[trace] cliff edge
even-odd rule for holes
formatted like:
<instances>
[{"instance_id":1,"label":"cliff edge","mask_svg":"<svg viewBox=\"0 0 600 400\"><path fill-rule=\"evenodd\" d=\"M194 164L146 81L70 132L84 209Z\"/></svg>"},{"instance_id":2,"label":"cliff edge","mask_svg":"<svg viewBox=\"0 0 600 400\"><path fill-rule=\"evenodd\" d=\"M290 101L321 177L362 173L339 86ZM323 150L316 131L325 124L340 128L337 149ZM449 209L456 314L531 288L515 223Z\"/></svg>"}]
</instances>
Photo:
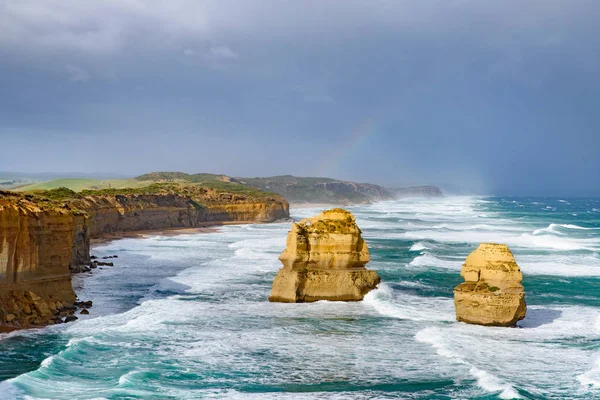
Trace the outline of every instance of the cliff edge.
<instances>
[{"instance_id":1,"label":"cliff edge","mask_svg":"<svg viewBox=\"0 0 600 400\"><path fill-rule=\"evenodd\" d=\"M279 258L284 266L278 272L274 280L269 302L311 302L320 300L341 301L359 301L380 283L380 278L376 272L365 268L370 259L368 248L352 214L344 209L333 209L324 212L317 216L293 224L286 241L287 247Z\"/></svg>"},{"instance_id":2,"label":"cliff edge","mask_svg":"<svg viewBox=\"0 0 600 400\"><path fill-rule=\"evenodd\" d=\"M20 197L4 196L0 194L0 327L11 328L45 325L53 321L61 309L75 302L75 294L72 288L69 267L77 217L65 207L47 207L43 204L39 205L25 198Z\"/></svg>"},{"instance_id":3,"label":"cliff edge","mask_svg":"<svg viewBox=\"0 0 600 400\"><path fill-rule=\"evenodd\" d=\"M80 271L80 266L90 263L90 239L122 232L236 223L270 222L289 217L289 204L279 195L244 189L232 192L195 185L169 184L155 184L137 189L106 189L76 193L64 188L30 194L0 191L0 329L6 330L51 324L64 321L76 298L71 285L71 272Z\"/></svg>"}]
</instances>

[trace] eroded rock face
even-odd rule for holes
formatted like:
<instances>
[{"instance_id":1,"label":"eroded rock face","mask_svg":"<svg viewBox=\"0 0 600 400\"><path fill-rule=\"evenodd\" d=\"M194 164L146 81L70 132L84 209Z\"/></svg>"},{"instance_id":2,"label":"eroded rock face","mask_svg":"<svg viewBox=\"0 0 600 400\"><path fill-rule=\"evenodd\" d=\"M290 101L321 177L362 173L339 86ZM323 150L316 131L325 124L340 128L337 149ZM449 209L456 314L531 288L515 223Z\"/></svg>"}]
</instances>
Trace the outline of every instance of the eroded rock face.
<instances>
[{"instance_id":1,"label":"eroded rock face","mask_svg":"<svg viewBox=\"0 0 600 400\"><path fill-rule=\"evenodd\" d=\"M0 191L0 331L46 325L55 323L74 311L71 307L76 298L71 283L71 272L81 271L81 266L90 264L90 238L98 238L117 232L199 226L210 224L269 222L289 216L289 207L285 199L276 195L253 196L244 194L229 193L214 189L191 186L171 189L157 194L107 194L77 195L60 200L34 195Z\"/></svg>"},{"instance_id":2,"label":"eroded rock face","mask_svg":"<svg viewBox=\"0 0 600 400\"><path fill-rule=\"evenodd\" d=\"M0 199L0 327L15 328L46 325L54 319L51 306L58 302L71 303L76 299L72 288L69 269L75 226L74 215L66 209L44 210L25 200L17 202L8 201Z\"/></svg>"},{"instance_id":3,"label":"eroded rock face","mask_svg":"<svg viewBox=\"0 0 600 400\"><path fill-rule=\"evenodd\" d=\"M365 268L370 259L367 245L364 240L352 214L344 209L333 209L324 212L317 216L293 224L287 238L287 247L279 258L284 266L279 271L273 283L270 302L309 302L321 300L340 301L361 301L364 295L377 286L381 279L376 272Z\"/></svg>"},{"instance_id":4,"label":"eroded rock face","mask_svg":"<svg viewBox=\"0 0 600 400\"><path fill-rule=\"evenodd\" d=\"M474 324L494 326L515 326L517 322L525 317L526 311L525 295L522 283L522 273L509 248L502 244L483 243L468 256L461 270L461 276L466 280L454 289L454 298L457 320Z\"/></svg>"}]
</instances>

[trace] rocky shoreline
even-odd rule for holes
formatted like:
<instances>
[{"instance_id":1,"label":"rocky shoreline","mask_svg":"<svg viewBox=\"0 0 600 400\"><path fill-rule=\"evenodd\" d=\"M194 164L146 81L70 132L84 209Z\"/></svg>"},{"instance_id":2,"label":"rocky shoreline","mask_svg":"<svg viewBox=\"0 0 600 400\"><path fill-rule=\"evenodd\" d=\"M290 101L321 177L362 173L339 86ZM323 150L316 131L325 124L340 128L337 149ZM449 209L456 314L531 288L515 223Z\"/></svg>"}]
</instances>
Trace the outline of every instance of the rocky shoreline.
<instances>
[{"instance_id":1,"label":"rocky shoreline","mask_svg":"<svg viewBox=\"0 0 600 400\"><path fill-rule=\"evenodd\" d=\"M92 240L101 241L161 232L175 232L175 228L193 230L212 225L271 222L289 217L289 205L281 196L263 193L240 194L199 187L181 187L174 184L136 191L128 189L124 194L117 191L101 191L80 195L65 189L40 195L20 194L12 192L0 192L0 329L4 331L44 326L75 319L74 313L79 309L89 311L75 305L77 300L71 281L71 274L91 271L102 266L110 266L114 261L91 259L90 250Z\"/></svg>"}]
</instances>

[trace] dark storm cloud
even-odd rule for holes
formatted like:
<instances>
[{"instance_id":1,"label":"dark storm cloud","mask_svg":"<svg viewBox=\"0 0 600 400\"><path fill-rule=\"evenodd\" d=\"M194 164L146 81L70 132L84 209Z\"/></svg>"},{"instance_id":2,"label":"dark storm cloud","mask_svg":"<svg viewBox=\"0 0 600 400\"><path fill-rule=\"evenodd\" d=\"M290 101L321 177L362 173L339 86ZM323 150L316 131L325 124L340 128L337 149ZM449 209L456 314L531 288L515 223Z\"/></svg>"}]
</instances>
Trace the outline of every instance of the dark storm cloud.
<instances>
[{"instance_id":1,"label":"dark storm cloud","mask_svg":"<svg viewBox=\"0 0 600 400\"><path fill-rule=\"evenodd\" d=\"M484 1L154 1L0 0L0 136L0 170L82 172L105 171L136 173L162 169L227 173L233 175L316 174L388 184L434 183L502 194L600 194L596 176L600 172L597 101L600 37L596 22L600 16L600 3L594 0Z\"/></svg>"}]
</instances>

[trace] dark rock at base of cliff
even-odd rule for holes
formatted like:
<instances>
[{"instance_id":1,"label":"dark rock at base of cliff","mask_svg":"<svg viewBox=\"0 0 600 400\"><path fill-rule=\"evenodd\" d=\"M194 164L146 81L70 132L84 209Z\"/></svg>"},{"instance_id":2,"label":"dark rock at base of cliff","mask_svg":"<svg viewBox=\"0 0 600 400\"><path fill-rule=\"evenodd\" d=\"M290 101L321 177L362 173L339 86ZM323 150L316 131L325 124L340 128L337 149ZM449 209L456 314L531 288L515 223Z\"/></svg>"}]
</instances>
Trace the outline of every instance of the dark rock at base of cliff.
<instances>
[{"instance_id":1,"label":"dark rock at base of cliff","mask_svg":"<svg viewBox=\"0 0 600 400\"><path fill-rule=\"evenodd\" d=\"M73 304L76 306L82 308L90 308L93 306L93 302L90 300L88 301L77 301Z\"/></svg>"},{"instance_id":2,"label":"dark rock at base of cliff","mask_svg":"<svg viewBox=\"0 0 600 400\"><path fill-rule=\"evenodd\" d=\"M95 262L93 263L97 266L114 266L114 263L112 262Z\"/></svg>"},{"instance_id":3,"label":"dark rock at base of cliff","mask_svg":"<svg viewBox=\"0 0 600 400\"><path fill-rule=\"evenodd\" d=\"M85 315L89 315L89 311L86 309L82 309L84 310L81 310L80 314Z\"/></svg>"},{"instance_id":4,"label":"dark rock at base of cliff","mask_svg":"<svg viewBox=\"0 0 600 400\"><path fill-rule=\"evenodd\" d=\"M64 321L66 323L71 322L79 319L78 318L78 317L74 315L70 315L66 317Z\"/></svg>"},{"instance_id":5,"label":"dark rock at base of cliff","mask_svg":"<svg viewBox=\"0 0 600 400\"><path fill-rule=\"evenodd\" d=\"M63 311L66 315L74 313L74 309L65 310L63 303L48 297L43 298L35 292L29 290L23 291L14 290L9 293L0 296L0 330L4 331L24 328L37 327L57 323L57 319L61 319L56 315Z\"/></svg>"},{"instance_id":6,"label":"dark rock at base of cliff","mask_svg":"<svg viewBox=\"0 0 600 400\"><path fill-rule=\"evenodd\" d=\"M81 273L90 272L92 268L95 268L92 262L92 264L86 265L71 265L70 268L71 273L75 274L76 273Z\"/></svg>"}]
</instances>

